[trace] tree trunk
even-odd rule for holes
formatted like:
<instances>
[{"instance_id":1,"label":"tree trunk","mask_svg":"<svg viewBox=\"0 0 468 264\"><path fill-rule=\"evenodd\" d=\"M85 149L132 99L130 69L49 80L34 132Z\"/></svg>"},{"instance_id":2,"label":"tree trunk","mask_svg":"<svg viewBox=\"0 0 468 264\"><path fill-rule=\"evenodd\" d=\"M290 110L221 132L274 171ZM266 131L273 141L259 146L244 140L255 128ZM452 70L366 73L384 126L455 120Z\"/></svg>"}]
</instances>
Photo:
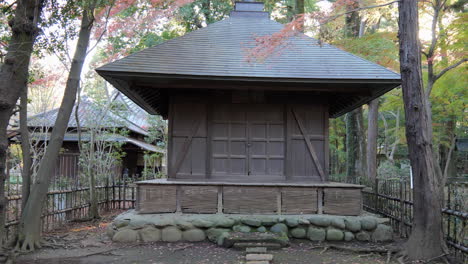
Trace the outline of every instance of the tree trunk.
<instances>
[{"instance_id":1,"label":"tree trunk","mask_svg":"<svg viewBox=\"0 0 468 264\"><path fill-rule=\"evenodd\" d=\"M95 154L95 129L97 128L93 128L91 132L91 135L89 155L88 174L90 187L90 199L89 218L92 219L98 219L99 217L98 204L96 193L96 182L95 178L96 170L94 162Z\"/></svg>"},{"instance_id":2,"label":"tree trunk","mask_svg":"<svg viewBox=\"0 0 468 264\"><path fill-rule=\"evenodd\" d=\"M367 177L370 182L375 182L377 175L377 148L378 126L378 114L379 102L377 98L369 103L368 117L367 150Z\"/></svg>"},{"instance_id":3,"label":"tree trunk","mask_svg":"<svg viewBox=\"0 0 468 264\"><path fill-rule=\"evenodd\" d=\"M363 119L362 106L348 113L345 118L346 128L346 173L348 181L354 183L358 183L359 178L363 177L367 174L366 163L366 148L364 130L365 132Z\"/></svg>"},{"instance_id":4,"label":"tree trunk","mask_svg":"<svg viewBox=\"0 0 468 264\"><path fill-rule=\"evenodd\" d=\"M345 15L345 36L349 38L356 37L360 36L359 35L360 28L361 24L361 21L359 16L359 12L352 12ZM358 1L347 4L346 3L346 7L347 11L352 10L359 8L359 3L357 2Z\"/></svg>"},{"instance_id":5,"label":"tree trunk","mask_svg":"<svg viewBox=\"0 0 468 264\"><path fill-rule=\"evenodd\" d=\"M4 188L6 177L5 168L6 170L8 142L7 133L7 129L12 112L20 96L21 90L27 85L29 63L34 44L38 31L37 25L43 5L43 1L31 0L18 0L16 3L16 8L13 19L9 21L12 32L4 62L0 67L0 169L0 246L3 245L5 238L5 232L4 228L6 203Z\"/></svg>"},{"instance_id":6,"label":"tree trunk","mask_svg":"<svg viewBox=\"0 0 468 264\"><path fill-rule=\"evenodd\" d=\"M400 0L399 5L399 44L400 66L402 81L402 86L406 120L406 135L415 188L413 192L414 199L413 214L414 218L412 232L406 244L407 254L410 260L427 260L441 255L447 252L442 233L441 199L443 195L437 185L438 181L436 177L432 144L428 131L429 124L426 111L425 98L422 81L420 49L418 35L418 2L413 0Z\"/></svg>"},{"instance_id":7,"label":"tree trunk","mask_svg":"<svg viewBox=\"0 0 468 264\"><path fill-rule=\"evenodd\" d=\"M302 15L304 16L299 27L299 29L301 32L305 32L305 18L304 14L305 14L304 0L296 0L296 15Z\"/></svg>"},{"instance_id":8,"label":"tree trunk","mask_svg":"<svg viewBox=\"0 0 468 264\"><path fill-rule=\"evenodd\" d=\"M30 142L29 139L30 139L27 121L28 101L28 88L29 87L25 86L21 95L20 102L20 124L21 144L23 165L22 172L22 188L21 207L22 211L24 209L29 196L31 183L31 174L32 162Z\"/></svg>"},{"instance_id":9,"label":"tree trunk","mask_svg":"<svg viewBox=\"0 0 468 264\"><path fill-rule=\"evenodd\" d=\"M37 174L37 179L32 186L31 192L24 211L20 220L18 236L18 246L24 251L33 250L40 245L41 225L41 216L44 203L47 197L47 193L51 175L56 163L63 140L74 104L80 79L80 77L88 46L92 27L94 20L93 16L95 1L88 6L84 7L80 29L76 49L71 66L65 90L64 95L50 139L48 148L39 166Z\"/></svg>"}]
</instances>

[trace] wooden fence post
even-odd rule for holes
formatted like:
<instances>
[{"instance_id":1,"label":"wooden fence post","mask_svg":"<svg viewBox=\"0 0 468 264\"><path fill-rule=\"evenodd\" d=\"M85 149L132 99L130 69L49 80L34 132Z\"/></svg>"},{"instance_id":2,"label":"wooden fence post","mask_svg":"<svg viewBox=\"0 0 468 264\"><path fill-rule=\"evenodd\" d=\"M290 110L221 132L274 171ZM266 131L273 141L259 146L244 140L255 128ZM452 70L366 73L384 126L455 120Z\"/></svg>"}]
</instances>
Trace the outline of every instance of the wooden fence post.
<instances>
[{"instance_id":1,"label":"wooden fence post","mask_svg":"<svg viewBox=\"0 0 468 264\"><path fill-rule=\"evenodd\" d=\"M373 207L374 212L378 212L379 211L378 206L379 197L378 196L378 178L375 179L374 188L374 200L375 198Z\"/></svg>"},{"instance_id":2,"label":"wooden fence post","mask_svg":"<svg viewBox=\"0 0 468 264\"><path fill-rule=\"evenodd\" d=\"M405 203L404 192L405 191L403 187L404 187L403 183L403 179L400 179L399 185L400 191L400 195L399 193L400 199L400 223L399 227L400 236L403 236L404 234L405 219L404 215L404 207Z\"/></svg>"}]
</instances>

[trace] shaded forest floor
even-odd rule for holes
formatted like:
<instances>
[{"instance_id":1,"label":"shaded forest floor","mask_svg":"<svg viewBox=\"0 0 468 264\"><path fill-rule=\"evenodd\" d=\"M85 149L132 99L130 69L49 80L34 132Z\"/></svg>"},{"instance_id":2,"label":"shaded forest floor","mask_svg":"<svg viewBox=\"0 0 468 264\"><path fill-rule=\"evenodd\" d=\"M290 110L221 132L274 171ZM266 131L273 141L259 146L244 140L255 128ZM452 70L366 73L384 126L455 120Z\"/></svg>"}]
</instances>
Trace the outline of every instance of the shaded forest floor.
<instances>
[{"instance_id":1,"label":"shaded forest floor","mask_svg":"<svg viewBox=\"0 0 468 264\"><path fill-rule=\"evenodd\" d=\"M222 248L208 242L198 243L167 243L163 242L140 244L124 244L114 243L105 235L105 228L118 212L104 216L102 221L96 222L76 223L53 233L46 234L46 241L50 242L47 247L28 254L18 256L15 262L24 264L35 263L44 264L65 263L69 264L86 263L106 263L131 264L142 263L165 264L236 264L243 263L244 252L239 250ZM326 244L319 244L303 240L294 240L290 247L270 252L274 255L274 263L289 264L386 264L386 257L378 254L360 254L330 249L325 249Z\"/></svg>"}]
</instances>

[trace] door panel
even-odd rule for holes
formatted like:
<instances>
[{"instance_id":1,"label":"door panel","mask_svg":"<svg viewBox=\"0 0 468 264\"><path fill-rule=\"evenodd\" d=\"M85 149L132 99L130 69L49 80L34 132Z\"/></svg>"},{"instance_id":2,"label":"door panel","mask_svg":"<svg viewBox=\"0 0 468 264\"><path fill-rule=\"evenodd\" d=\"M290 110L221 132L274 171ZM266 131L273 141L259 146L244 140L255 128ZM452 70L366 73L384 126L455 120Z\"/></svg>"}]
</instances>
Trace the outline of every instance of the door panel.
<instances>
[{"instance_id":1,"label":"door panel","mask_svg":"<svg viewBox=\"0 0 468 264\"><path fill-rule=\"evenodd\" d=\"M258 105L214 105L213 121L212 146L213 160L212 177L227 177L234 176L254 178L257 177L284 176L285 149L284 120L284 107L280 106Z\"/></svg>"}]
</instances>

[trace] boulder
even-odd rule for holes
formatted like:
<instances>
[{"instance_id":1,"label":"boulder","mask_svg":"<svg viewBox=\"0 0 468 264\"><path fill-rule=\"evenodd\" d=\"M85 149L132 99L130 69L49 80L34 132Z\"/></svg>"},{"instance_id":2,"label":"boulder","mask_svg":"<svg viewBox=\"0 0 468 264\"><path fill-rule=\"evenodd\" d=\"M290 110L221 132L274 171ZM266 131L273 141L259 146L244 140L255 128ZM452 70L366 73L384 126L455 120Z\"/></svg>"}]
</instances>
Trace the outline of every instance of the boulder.
<instances>
[{"instance_id":1,"label":"boulder","mask_svg":"<svg viewBox=\"0 0 468 264\"><path fill-rule=\"evenodd\" d=\"M242 219L241 222L246 225L254 227L260 227L262 225L262 221L258 219L252 218L245 218L247 219Z\"/></svg>"},{"instance_id":2,"label":"boulder","mask_svg":"<svg viewBox=\"0 0 468 264\"><path fill-rule=\"evenodd\" d=\"M344 218L334 216L330 218L330 225L337 228L341 229L345 229L345 223L343 219Z\"/></svg>"},{"instance_id":3,"label":"boulder","mask_svg":"<svg viewBox=\"0 0 468 264\"><path fill-rule=\"evenodd\" d=\"M369 233L364 231L361 231L355 234L355 238L359 241L370 241L370 235Z\"/></svg>"},{"instance_id":4,"label":"boulder","mask_svg":"<svg viewBox=\"0 0 468 264\"><path fill-rule=\"evenodd\" d=\"M236 232L247 233L251 231L251 227L244 225L236 225L231 229Z\"/></svg>"},{"instance_id":5,"label":"boulder","mask_svg":"<svg viewBox=\"0 0 468 264\"><path fill-rule=\"evenodd\" d=\"M197 242L205 240L206 236L204 232L202 230L198 229L190 229L192 230L187 230L182 233L182 237L184 241L195 242Z\"/></svg>"},{"instance_id":6,"label":"boulder","mask_svg":"<svg viewBox=\"0 0 468 264\"><path fill-rule=\"evenodd\" d=\"M314 241L324 241L326 237L326 233L324 229L310 226L307 231L307 236L309 240Z\"/></svg>"},{"instance_id":7,"label":"boulder","mask_svg":"<svg viewBox=\"0 0 468 264\"><path fill-rule=\"evenodd\" d=\"M209 228L215 225L214 224L212 221L211 221L204 219L196 219L192 221L192 223L195 227L202 228Z\"/></svg>"},{"instance_id":8,"label":"boulder","mask_svg":"<svg viewBox=\"0 0 468 264\"><path fill-rule=\"evenodd\" d=\"M166 228L162 229L162 240L166 242L175 242L181 240L182 236L182 232L177 228L173 226L168 226L170 227L164 227Z\"/></svg>"},{"instance_id":9,"label":"boulder","mask_svg":"<svg viewBox=\"0 0 468 264\"><path fill-rule=\"evenodd\" d=\"M161 232L160 230L156 228L151 226L148 226L138 231L141 241L146 242L151 242L160 241L161 239Z\"/></svg>"},{"instance_id":10,"label":"boulder","mask_svg":"<svg viewBox=\"0 0 468 264\"><path fill-rule=\"evenodd\" d=\"M135 242L138 240L138 235L137 231L130 229L124 229L115 233L115 234L112 239L115 242L120 242L124 243Z\"/></svg>"},{"instance_id":11,"label":"boulder","mask_svg":"<svg viewBox=\"0 0 468 264\"><path fill-rule=\"evenodd\" d=\"M194 228L194 225L191 223L187 221L182 220L178 220L177 219L176 224L180 229L184 230L188 230Z\"/></svg>"},{"instance_id":12,"label":"boulder","mask_svg":"<svg viewBox=\"0 0 468 264\"><path fill-rule=\"evenodd\" d=\"M262 225L265 226L272 226L277 223L277 221L270 219L263 219L262 221Z\"/></svg>"},{"instance_id":13,"label":"boulder","mask_svg":"<svg viewBox=\"0 0 468 264\"><path fill-rule=\"evenodd\" d=\"M281 223L277 223L270 228L270 232L278 234L287 234L288 232L288 228L285 224Z\"/></svg>"},{"instance_id":14,"label":"boulder","mask_svg":"<svg viewBox=\"0 0 468 264\"><path fill-rule=\"evenodd\" d=\"M118 229L129 225L130 221L130 219L118 219L120 220L115 220L114 223L115 227Z\"/></svg>"},{"instance_id":15,"label":"boulder","mask_svg":"<svg viewBox=\"0 0 468 264\"><path fill-rule=\"evenodd\" d=\"M329 216L319 215L314 215L308 219L311 224L318 226L325 227L329 226L331 221Z\"/></svg>"},{"instance_id":16,"label":"boulder","mask_svg":"<svg viewBox=\"0 0 468 264\"><path fill-rule=\"evenodd\" d=\"M357 232L361 230L361 223L360 219L359 219L355 217L347 217L349 218L345 218L345 221L344 219L346 229L352 232Z\"/></svg>"},{"instance_id":17,"label":"boulder","mask_svg":"<svg viewBox=\"0 0 468 264\"><path fill-rule=\"evenodd\" d=\"M372 234L371 236L371 240L374 242L385 242L392 241L393 239L393 231L391 227L386 225L380 224L379 224Z\"/></svg>"},{"instance_id":18,"label":"boulder","mask_svg":"<svg viewBox=\"0 0 468 264\"><path fill-rule=\"evenodd\" d=\"M106 228L106 234L111 240L115 234L117 230L113 225L114 224L109 224Z\"/></svg>"},{"instance_id":19,"label":"boulder","mask_svg":"<svg viewBox=\"0 0 468 264\"><path fill-rule=\"evenodd\" d=\"M299 219L299 224L304 225L309 225L310 223L311 222L306 219Z\"/></svg>"},{"instance_id":20,"label":"boulder","mask_svg":"<svg viewBox=\"0 0 468 264\"><path fill-rule=\"evenodd\" d=\"M256 231L258 232L262 232L262 233L267 231L267 229L263 226L259 226L261 227L258 227Z\"/></svg>"},{"instance_id":21,"label":"boulder","mask_svg":"<svg viewBox=\"0 0 468 264\"><path fill-rule=\"evenodd\" d=\"M228 232L224 232L226 233L223 233L218 237L216 242L218 246L220 246L229 247L233 245L228 245L224 242L227 240L225 239L229 237L229 233Z\"/></svg>"},{"instance_id":22,"label":"boulder","mask_svg":"<svg viewBox=\"0 0 468 264\"><path fill-rule=\"evenodd\" d=\"M354 234L351 232L344 232L344 240L346 241L350 241L354 239Z\"/></svg>"},{"instance_id":23,"label":"boulder","mask_svg":"<svg viewBox=\"0 0 468 264\"><path fill-rule=\"evenodd\" d=\"M215 225L216 227L220 227L231 228L234 224L235 226L235 221L233 219L225 217L223 217L218 219L217 220Z\"/></svg>"},{"instance_id":24,"label":"boulder","mask_svg":"<svg viewBox=\"0 0 468 264\"><path fill-rule=\"evenodd\" d=\"M295 227L299 225L299 223L298 219L294 218L287 218L285 222L288 227Z\"/></svg>"},{"instance_id":25,"label":"boulder","mask_svg":"<svg viewBox=\"0 0 468 264\"><path fill-rule=\"evenodd\" d=\"M297 227L295 228L293 228L290 232L291 236L295 238L305 238L307 234L307 233L305 229L306 228Z\"/></svg>"},{"instance_id":26,"label":"boulder","mask_svg":"<svg viewBox=\"0 0 468 264\"><path fill-rule=\"evenodd\" d=\"M212 242L217 243L218 239L221 235L225 233L227 234L231 231L230 229L216 228L211 228L206 231L206 235L209 241L210 240Z\"/></svg>"},{"instance_id":27,"label":"boulder","mask_svg":"<svg viewBox=\"0 0 468 264\"><path fill-rule=\"evenodd\" d=\"M364 230L370 231L375 229L377 226L377 222L376 218L372 217L364 217L360 219L361 224L361 228Z\"/></svg>"},{"instance_id":28,"label":"boulder","mask_svg":"<svg viewBox=\"0 0 468 264\"><path fill-rule=\"evenodd\" d=\"M329 241L339 241L343 240L344 236L344 233L340 230L333 228L328 228L326 234L326 239Z\"/></svg>"}]
</instances>

